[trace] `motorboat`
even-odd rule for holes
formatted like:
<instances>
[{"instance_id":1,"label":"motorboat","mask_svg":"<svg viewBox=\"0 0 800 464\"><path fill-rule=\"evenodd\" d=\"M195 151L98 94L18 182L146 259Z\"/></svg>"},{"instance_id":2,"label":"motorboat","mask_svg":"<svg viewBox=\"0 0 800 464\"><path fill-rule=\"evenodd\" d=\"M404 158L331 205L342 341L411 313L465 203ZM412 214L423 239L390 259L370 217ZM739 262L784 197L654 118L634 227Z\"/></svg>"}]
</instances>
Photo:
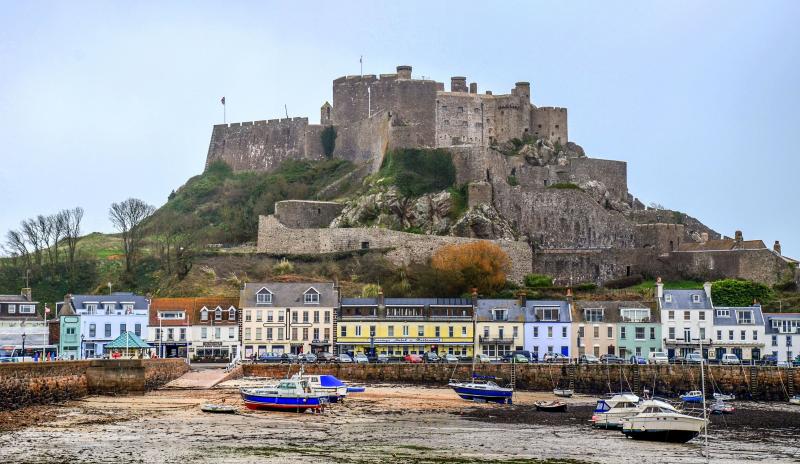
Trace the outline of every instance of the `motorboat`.
<instances>
[{"instance_id":1,"label":"motorboat","mask_svg":"<svg viewBox=\"0 0 800 464\"><path fill-rule=\"evenodd\" d=\"M717 392L713 393L713 395L714 400L723 401L731 401L735 400L735 395L733 394L725 394Z\"/></svg>"},{"instance_id":2,"label":"motorboat","mask_svg":"<svg viewBox=\"0 0 800 464\"><path fill-rule=\"evenodd\" d=\"M451 379L448 384L460 397L466 400L491 402L503 404L512 404L513 389L508 387L500 387L495 381L496 377L473 374L472 379L468 381L462 381Z\"/></svg>"},{"instance_id":3,"label":"motorboat","mask_svg":"<svg viewBox=\"0 0 800 464\"><path fill-rule=\"evenodd\" d=\"M240 394L246 407L253 410L263 409L295 411L300 412L308 410L317 411L321 410L328 402L329 392L314 392L307 380L291 378L282 380L274 386L251 388L240 388Z\"/></svg>"},{"instance_id":4,"label":"motorboat","mask_svg":"<svg viewBox=\"0 0 800 464\"><path fill-rule=\"evenodd\" d=\"M789 399L789 401L791 404L800 405L800 395L795 395Z\"/></svg>"},{"instance_id":5,"label":"motorboat","mask_svg":"<svg viewBox=\"0 0 800 464\"><path fill-rule=\"evenodd\" d=\"M735 410L735 408L722 400L717 400L711 405L710 412L713 414L732 414Z\"/></svg>"},{"instance_id":6,"label":"motorboat","mask_svg":"<svg viewBox=\"0 0 800 464\"><path fill-rule=\"evenodd\" d=\"M555 400L557 401L538 401L534 403L535 406L538 411L551 412L565 412L567 409L567 403L561 401Z\"/></svg>"},{"instance_id":7,"label":"motorboat","mask_svg":"<svg viewBox=\"0 0 800 464\"><path fill-rule=\"evenodd\" d=\"M553 390L553 394L556 396L560 397L569 398L573 396L574 392L572 389L567 389L557 388Z\"/></svg>"},{"instance_id":8,"label":"motorboat","mask_svg":"<svg viewBox=\"0 0 800 464\"><path fill-rule=\"evenodd\" d=\"M591 420L595 427L616 429L621 428L623 418L640 413L640 397L631 393L622 393L611 396L611 398L598 400Z\"/></svg>"},{"instance_id":9,"label":"motorboat","mask_svg":"<svg viewBox=\"0 0 800 464\"><path fill-rule=\"evenodd\" d=\"M679 396L682 401L688 403L703 403L704 394L700 391L691 391L687 393Z\"/></svg>"},{"instance_id":10,"label":"motorboat","mask_svg":"<svg viewBox=\"0 0 800 464\"><path fill-rule=\"evenodd\" d=\"M647 400L642 403L641 410L638 414L622 419L622 432L628 437L635 439L684 443L696 437L703 429L707 423L706 419L687 415L680 412L670 405L664 402L656 400Z\"/></svg>"},{"instance_id":11,"label":"motorboat","mask_svg":"<svg viewBox=\"0 0 800 464\"><path fill-rule=\"evenodd\" d=\"M334 403L344 399L347 395L349 390L346 384L332 375L304 375L302 373L296 374L291 379L300 380L305 380L308 384L313 392L326 393L328 397L329 402Z\"/></svg>"}]
</instances>

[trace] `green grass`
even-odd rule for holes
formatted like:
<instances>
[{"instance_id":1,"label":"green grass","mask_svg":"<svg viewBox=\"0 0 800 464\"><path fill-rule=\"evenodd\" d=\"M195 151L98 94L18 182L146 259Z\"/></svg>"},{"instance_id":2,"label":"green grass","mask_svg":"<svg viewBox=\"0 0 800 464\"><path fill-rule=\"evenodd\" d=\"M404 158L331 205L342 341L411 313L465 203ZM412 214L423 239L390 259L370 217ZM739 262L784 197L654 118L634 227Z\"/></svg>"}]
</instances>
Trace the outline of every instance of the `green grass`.
<instances>
[{"instance_id":1,"label":"green grass","mask_svg":"<svg viewBox=\"0 0 800 464\"><path fill-rule=\"evenodd\" d=\"M686 280L676 280L674 281L663 281L665 289L678 290L687 290L702 289L704 282L700 281ZM656 284L655 280L644 280L643 282L637 285L628 288L637 290L646 289L654 289Z\"/></svg>"},{"instance_id":2,"label":"green grass","mask_svg":"<svg viewBox=\"0 0 800 464\"><path fill-rule=\"evenodd\" d=\"M387 152L377 176L383 183L396 186L405 197L418 197L426 193L440 191L454 186L456 175L451 155L448 151L441 149L398 149Z\"/></svg>"},{"instance_id":3,"label":"green grass","mask_svg":"<svg viewBox=\"0 0 800 464\"><path fill-rule=\"evenodd\" d=\"M573 183L566 182L562 182L560 183L556 183L549 186L548 188L557 189L568 189L583 190L577 185Z\"/></svg>"}]
</instances>

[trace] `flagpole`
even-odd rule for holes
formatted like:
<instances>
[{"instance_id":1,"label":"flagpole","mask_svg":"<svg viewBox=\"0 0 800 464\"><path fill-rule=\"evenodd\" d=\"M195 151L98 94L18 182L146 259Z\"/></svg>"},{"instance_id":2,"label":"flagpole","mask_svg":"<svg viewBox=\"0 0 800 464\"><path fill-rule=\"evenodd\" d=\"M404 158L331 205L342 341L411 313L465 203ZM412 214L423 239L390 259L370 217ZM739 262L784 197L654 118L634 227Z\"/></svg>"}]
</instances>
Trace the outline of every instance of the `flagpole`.
<instances>
[{"instance_id":1,"label":"flagpole","mask_svg":"<svg viewBox=\"0 0 800 464\"><path fill-rule=\"evenodd\" d=\"M359 63L360 61L360 74L362 78L363 76L363 55L361 55L360 58Z\"/></svg>"}]
</instances>

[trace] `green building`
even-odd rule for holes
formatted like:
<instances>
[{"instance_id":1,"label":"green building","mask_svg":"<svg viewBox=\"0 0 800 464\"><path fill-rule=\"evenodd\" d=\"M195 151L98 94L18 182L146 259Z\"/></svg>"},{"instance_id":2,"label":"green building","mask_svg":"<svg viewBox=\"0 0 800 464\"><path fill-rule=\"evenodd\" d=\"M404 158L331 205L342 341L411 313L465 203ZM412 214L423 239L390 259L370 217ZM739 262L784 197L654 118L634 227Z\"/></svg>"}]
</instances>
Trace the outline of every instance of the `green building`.
<instances>
[{"instance_id":1,"label":"green building","mask_svg":"<svg viewBox=\"0 0 800 464\"><path fill-rule=\"evenodd\" d=\"M66 360L75 360L80 359L81 346L80 317L75 312L71 302L71 295L67 295L63 304L58 308L59 326L59 343L58 350L60 358Z\"/></svg>"},{"instance_id":2,"label":"green building","mask_svg":"<svg viewBox=\"0 0 800 464\"><path fill-rule=\"evenodd\" d=\"M617 326L617 343L619 356L628 361L632 355L640 356L647 359L650 352L662 351L662 341L659 311L645 303L634 303L619 306L620 316Z\"/></svg>"}]
</instances>

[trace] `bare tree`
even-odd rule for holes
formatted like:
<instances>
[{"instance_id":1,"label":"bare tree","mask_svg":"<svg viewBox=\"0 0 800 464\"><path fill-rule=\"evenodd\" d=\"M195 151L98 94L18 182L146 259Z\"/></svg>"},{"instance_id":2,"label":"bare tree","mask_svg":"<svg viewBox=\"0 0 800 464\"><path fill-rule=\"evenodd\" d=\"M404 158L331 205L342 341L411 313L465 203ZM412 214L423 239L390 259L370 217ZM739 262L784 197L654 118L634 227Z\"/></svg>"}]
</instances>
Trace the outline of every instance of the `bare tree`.
<instances>
[{"instance_id":1,"label":"bare tree","mask_svg":"<svg viewBox=\"0 0 800 464\"><path fill-rule=\"evenodd\" d=\"M34 259L36 265L41 265L42 257L43 240L41 236L37 221L34 219L28 219L21 222L21 230L20 232L23 236L25 241L33 247Z\"/></svg>"},{"instance_id":2,"label":"bare tree","mask_svg":"<svg viewBox=\"0 0 800 464\"><path fill-rule=\"evenodd\" d=\"M4 248L13 256L21 257L25 262L27 266L30 266L30 252L28 248L27 241L24 234L16 230L9 230L6 235L7 239L6 244Z\"/></svg>"},{"instance_id":3,"label":"bare tree","mask_svg":"<svg viewBox=\"0 0 800 464\"><path fill-rule=\"evenodd\" d=\"M148 204L141 200L133 198L131 198L119 203L112 203L109 212L109 218L116 229L121 233L123 241L123 250L125 257L126 272L131 272L138 256L143 235L140 225L146 219L155 211L154 206Z\"/></svg>"},{"instance_id":4,"label":"bare tree","mask_svg":"<svg viewBox=\"0 0 800 464\"><path fill-rule=\"evenodd\" d=\"M70 265L74 263L76 251L77 242L81 232L81 223L84 211L81 207L77 207L71 210L66 210L62 212L66 214L66 221L64 235L67 247L67 260Z\"/></svg>"}]
</instances>

